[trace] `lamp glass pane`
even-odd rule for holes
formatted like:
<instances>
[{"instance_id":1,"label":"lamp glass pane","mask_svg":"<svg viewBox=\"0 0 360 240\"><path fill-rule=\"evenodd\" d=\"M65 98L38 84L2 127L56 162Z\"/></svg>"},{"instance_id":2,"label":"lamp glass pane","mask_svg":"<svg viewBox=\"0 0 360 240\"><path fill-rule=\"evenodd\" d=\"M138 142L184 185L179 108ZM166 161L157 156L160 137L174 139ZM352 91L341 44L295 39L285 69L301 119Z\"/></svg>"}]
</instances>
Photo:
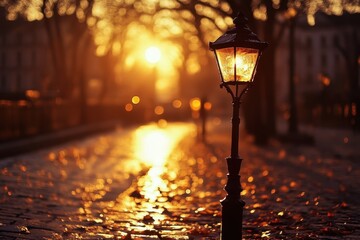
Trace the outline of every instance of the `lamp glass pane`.
<instances>
[{"instance_id":1,"label":"lamp glass pane","mask_svg":"<svg viewBox=\"0 0 360 240\"><path fill-rule=\"evenodd\" d=\"M259 54L259 50L255 49L243 48L237 48L236 51L236 81L248 82L253 80L252 78L254 70L256 66L257 60Z\"/></svg>"},{"instance_id":2,"label":"lamp glass pane","mask_svg":"<svg viewBox=\"0 0 360 240\"><path fill-rule=\"evenodd\" d=\"M245 48L238 48L231 47L229 48L217 49L216 52L219 64L219 68L222 74L223 80L225 82L235 82L233 81L242 82L248 82L252 81L252 77L255 66L256 68L257 59L259 54L259 50L255 49ZM234 71L236 67L236 77ZM237 51L235 56L234 51Z\"/></svg>"}]
</instances>

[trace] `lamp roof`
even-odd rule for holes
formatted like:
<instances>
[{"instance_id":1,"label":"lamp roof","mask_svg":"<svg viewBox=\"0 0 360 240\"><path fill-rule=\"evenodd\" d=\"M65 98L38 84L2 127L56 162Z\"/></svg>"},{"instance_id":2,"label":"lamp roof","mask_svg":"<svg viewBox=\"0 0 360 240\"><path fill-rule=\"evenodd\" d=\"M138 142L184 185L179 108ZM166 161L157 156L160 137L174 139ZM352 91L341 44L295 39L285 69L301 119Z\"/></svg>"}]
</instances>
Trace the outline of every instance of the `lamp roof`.
<instances>
[{"instance_id":1,"label":"lamp roof","mask_svg":"<svg viewBox=\"0 0 360 240\"><path fill-rule=\"evenodd\" d=\"M257 49L262 50L268 46L268 43L260 41L256 34L248 27L247 23L248 19L240 12L234 19L235 28L230 29L221 36L214 42L210 42L209 45L211 50L232 47L240 47Z\"/></svg>"}]
</instances>

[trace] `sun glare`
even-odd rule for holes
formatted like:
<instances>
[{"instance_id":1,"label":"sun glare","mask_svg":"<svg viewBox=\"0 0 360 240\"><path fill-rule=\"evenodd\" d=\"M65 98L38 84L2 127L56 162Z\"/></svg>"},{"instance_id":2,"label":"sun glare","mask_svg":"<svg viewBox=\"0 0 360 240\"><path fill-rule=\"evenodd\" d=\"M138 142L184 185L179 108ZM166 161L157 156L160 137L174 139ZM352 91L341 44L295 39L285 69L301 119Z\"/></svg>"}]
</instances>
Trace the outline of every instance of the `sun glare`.
<instances>
[{"instance_id":1,"label":"sun glare","mask_svg":"<svg viewBox=\"0 0 360 240\"><path fill-rule=\"evenodd\" d=\"M145 52L145 58L149 63L154 64L160 61L161 57L161 53L160 49L154 46L147 48Z\"/></svg>"}]
</instances>

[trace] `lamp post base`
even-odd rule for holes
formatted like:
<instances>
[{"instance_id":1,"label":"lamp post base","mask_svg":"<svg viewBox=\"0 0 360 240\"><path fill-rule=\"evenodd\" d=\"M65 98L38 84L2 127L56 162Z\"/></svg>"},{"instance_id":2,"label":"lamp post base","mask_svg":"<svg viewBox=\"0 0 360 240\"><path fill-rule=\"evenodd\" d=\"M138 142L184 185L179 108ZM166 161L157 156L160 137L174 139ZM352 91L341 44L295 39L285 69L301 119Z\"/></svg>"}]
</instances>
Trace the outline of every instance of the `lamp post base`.
<instances>
[{"instance_id":1,"label":"lamp post base","mask_svg":"<svg viewBox=\"0 0 360 240\"><path fill-rule=\"evenodd\" d=\"M243 200L229 199L225 198L222 202L221 200L222 208L222 219L221 234L220 236L222 240L241 240L242 238L242 223L243 209L245 204Z\"/></svg>"},{"instance_id":2,"label":"lamp post base","mask_svg":"<svg viewBox=\"0 0 360 240\"><path fill-rule=\"evenodd\" d=\"M222 210L222 217L221 236L220 236L222 240L242 240L242 231L243 209L245 204L243 200L241 200L240 195L241 191L242 191L240 183L240 175L238 174L240 167L242 159L236 158L234 159L230 157L226 159L228 163L229 171L227 183L225 189L228 194L225 199L221 200Z\"/></svg>"}]
</instances>

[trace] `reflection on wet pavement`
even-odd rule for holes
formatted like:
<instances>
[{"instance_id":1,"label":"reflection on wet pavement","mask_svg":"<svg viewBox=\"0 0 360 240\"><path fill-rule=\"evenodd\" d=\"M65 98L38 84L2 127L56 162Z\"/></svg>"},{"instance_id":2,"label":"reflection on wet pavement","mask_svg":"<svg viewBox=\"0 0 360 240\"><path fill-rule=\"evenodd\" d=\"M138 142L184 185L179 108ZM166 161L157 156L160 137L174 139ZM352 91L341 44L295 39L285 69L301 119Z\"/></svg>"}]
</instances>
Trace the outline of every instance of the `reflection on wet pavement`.
<instances>
[{"instance_id":1,"label":"reflection on wet pavement","mask_svg":"<svg viewBox=\"0 0 360 240\"><path fill-rule=\"evenodd\" d=\"M0 239L179 239L219 239L221 212L219 200L225 197L226 169L225 158L230 147L227 126L218 121L207 138L208 144L198 142L194 136L196 132L194 125L186 123L173 123L160 126L152 124L132 129L122 129L83 140L73 142L54 148L19 156L0 163ZM256 146L250 136L242 137L240 152L244 159L241 171L242 197L246 203L244 213L244 239L359 239L359 194L356 190L360 172L357 162L345 158L341 159L324 154L316 148L284 145L275 141L265 147Z\"/></svg>"},{"instance_id":2,"label":"reflection on wet pavement","mask_svg":"<svg viewBox=\"0 0 360 240\"><path fill-rule=\"evenodd\" d=\"M178 123L160 127L155 124L140 127L131 131L121 129L114 133L103 135L83 141L74 142L48 151L43 151L32 154L30 158L23 156L10 160L14 163L1 169L1 177L7 180L7 184L2 187L2 192L7 193L1 197L2 213L6 208L15 209L17 216L30 214L31 218L38 219L36 223L32 225L25 221L20 222L6 221L1 222L0 229L10 234L34 233L39 229L46 231L51 238L56 239L62 236L68 239L75 239L85 237L98 237L102 239L113 238L131 237L135 239L144 236L162 237L171 236L175 239L188 239L189 230L201 232L200 227L183 223L184 219L190 216L190 211L195 211L198 207L189 207L190 194L195 185L202 183L194 173L188 173L186 164L197 165L192 157L188 156L184 151L186 147L178 148L179 144L190 146L194 141L184 141L188 136L191 140L196 128L191 124ZM18 227L16 231L10 228L14 225ZM8 182L9 177L13 178L13 182ZM21 187L25 182L26 188Z\"/></svg>"},{"instance_id":3,"label":"reflection on wet pavement","mask_svg":"<svg viewBox=\"0 0 360 240\"><path fill-rule=\"evenodd\" d=\"M140 161L150 168L146 175L143 178L139 179L139 185L143 187L141 193L149 202L153 202L161 197L161 192L170 190L163 178L163 174L168 171L172 171L173 178L176 178L176 172L172 169L168 169L169 165L167 162L170 155L178 143L189 131L185 126L179 126L168 129L165 130L154 126L145 126L136 130L135 135L135 145L134 152L139 161Z\"/></svg>"}]
</instances>

